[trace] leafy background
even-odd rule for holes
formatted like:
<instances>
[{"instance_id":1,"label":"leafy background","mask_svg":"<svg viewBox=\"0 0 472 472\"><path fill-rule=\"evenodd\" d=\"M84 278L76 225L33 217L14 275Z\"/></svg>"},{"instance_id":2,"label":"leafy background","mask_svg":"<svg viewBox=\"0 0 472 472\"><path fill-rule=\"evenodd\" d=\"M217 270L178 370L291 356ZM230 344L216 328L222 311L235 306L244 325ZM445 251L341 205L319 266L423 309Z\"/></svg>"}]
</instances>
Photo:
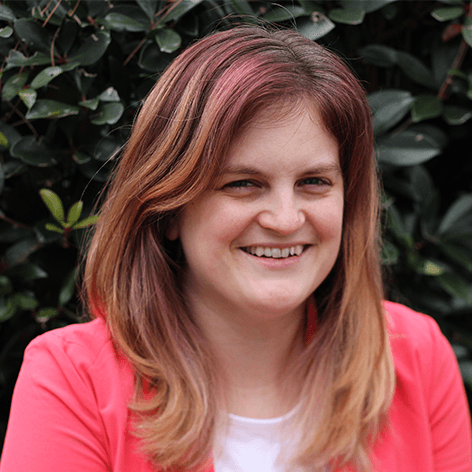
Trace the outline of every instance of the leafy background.
<instances>
[{"instance_id":1,"label":"leafy background","mask_svg":"<svg viewBox=\"0 0 472 472\"><path fill-rule=\"evenodd\" d=\"M134 113L164 68L191 42L217 29L243 22L271 22L298 29L302 34L342 54L358 74L367 89L373 113L378 159L385 189L384 203L385 241L383 256L389 297L434 316L453 345L460 364L469 397L472 391L472 161L470 140L472 135L472 4L460 0L426 1L368 0L314 1L301 0L270 2L259 1L161 0L27 0L0 2L0 74L2 89L0 132L0 363L0 439L5 432L11 395L26 344L42 332L84 319L75 289L79 281L78 254L87 237L85 229L96 221L91 211L129 133Z\"/></svg>"}]
</instances>

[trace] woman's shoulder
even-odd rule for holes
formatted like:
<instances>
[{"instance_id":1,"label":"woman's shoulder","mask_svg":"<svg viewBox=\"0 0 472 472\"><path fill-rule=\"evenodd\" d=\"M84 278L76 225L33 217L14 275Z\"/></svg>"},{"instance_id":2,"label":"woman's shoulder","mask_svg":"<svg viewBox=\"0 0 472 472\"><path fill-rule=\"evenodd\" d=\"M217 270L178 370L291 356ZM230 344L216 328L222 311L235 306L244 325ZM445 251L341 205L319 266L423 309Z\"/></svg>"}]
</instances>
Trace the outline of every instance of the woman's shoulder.
<instances>
[{"instance_id":1,"label":"woman's shoulder","mask_svg":"<svg viewBox=\"0 0 472 472\"><path fill-rule=\"evenodd\" d=\"M416 348L424 348L433 343L446 341L437 323L431 316L415 311L407 306L389 301L385 301L384 306L386 311L388 331L391 341L397 340L405 342Z\"/></svg>"},{"instance_id":2,"label":"woman's shoulder","mask_svg":"<svg viewBox=\"0 0 472 472\"><path fill-rule=\"evenodd\" d=\"M113 346L110 335L105 323L102 319L95 319L89 322L72 324L61 328L57 328L42 334L33 339L27 347L26 352L33 351L49 351L55 354L63 353L69 357L78 358L84 361L88 360L92 363L103 350L113 350Z\"/></svg>"},{"instance_id":3,"label":"woman's shoulder","mask_svg":"<svg viewBox=\"0 0 472 472\"><path fill-rule=\"evenodd\" d=\"M94 384L99 383L104 384L112 378L132 379L131 368L130 364L115 347L105 322L101 319L96 319L90 322L75 324L49 331L37 337L26 347L23 368L37 375L41 373L59 379L72 374L79 375L83 380L87 379Z\"/></svg>"},{"instance_id":4,"label":"woman's shoulder","mask_svg":"<svg viewBox=\"0 0 472 472\"><path fill-rule=\"evenodd\" d=\"M401 376L420 375L426 383L430 383L434 378L439 379L444 376L445 372L458 372L457 360L451 346L434 319L429 316L415 311L401 304L390 302L385 302L387 321L387 326L392 354L397 374Z\"/></svg>"}]
</instances>

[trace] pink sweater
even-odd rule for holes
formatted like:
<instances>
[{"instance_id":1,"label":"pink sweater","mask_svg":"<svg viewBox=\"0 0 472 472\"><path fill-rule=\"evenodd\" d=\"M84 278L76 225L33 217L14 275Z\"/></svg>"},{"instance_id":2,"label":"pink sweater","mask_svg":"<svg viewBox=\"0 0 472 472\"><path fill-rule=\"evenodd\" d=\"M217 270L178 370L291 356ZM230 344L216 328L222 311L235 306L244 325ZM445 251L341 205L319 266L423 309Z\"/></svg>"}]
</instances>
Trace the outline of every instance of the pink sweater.
<instances>
[{"instance_id":1,"label":"pink sweater","mask_svg":"<svg viewBox=\"0 0 472 472\"><path fill-rule=\"evenodd\" d=\"M133 390L133 374L129 363L116 355L104 322L98 319L86 324L76 324L41 335L28 346L14 394L10 420L0 467L1 472L152 472L150 464L139 451L139 441L130 434L130 417L126 407ZM472 446L470 417L465 394L457 363L452 349L434 321L403 306L386 301L386 307L393 321L390 338L397 378L396 392L390 411L391 429L378 440L374 448L373 460L376 472L472 472Z\"/></svg>"}]
</instances>

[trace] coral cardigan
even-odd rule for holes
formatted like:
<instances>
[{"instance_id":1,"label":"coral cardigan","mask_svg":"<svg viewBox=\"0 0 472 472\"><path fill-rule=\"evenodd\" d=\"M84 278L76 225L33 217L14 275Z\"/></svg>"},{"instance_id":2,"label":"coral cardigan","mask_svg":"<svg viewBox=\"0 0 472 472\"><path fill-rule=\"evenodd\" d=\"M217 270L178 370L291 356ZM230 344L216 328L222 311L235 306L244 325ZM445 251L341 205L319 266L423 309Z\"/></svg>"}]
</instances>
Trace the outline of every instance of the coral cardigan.
<instances>
[{"instance_id":1,"label":"coral cardigan","mask_svg":"<svg viewBox=\"0 0 472 472\"><path fill-rule=\"evenodd\" d=\"M152 472L152 467L139 451L139 441L130 434L131 421L127 408L127 404L133 391L133 371L125 359L117 357L104 322L98 319L89 323L73 325L46 333L35 339L26 350L23 364L15 390L3 454L0 465L0 472ZM454 353L432 318L415 312L401 305L386 302L385 306L393 322L389 333L395 366L397 382L395 396L389 412L391 427L376 443L372 453L376 472L472 472L472 446L470 417L463 385Z\"/></svg>"}]
</instances>

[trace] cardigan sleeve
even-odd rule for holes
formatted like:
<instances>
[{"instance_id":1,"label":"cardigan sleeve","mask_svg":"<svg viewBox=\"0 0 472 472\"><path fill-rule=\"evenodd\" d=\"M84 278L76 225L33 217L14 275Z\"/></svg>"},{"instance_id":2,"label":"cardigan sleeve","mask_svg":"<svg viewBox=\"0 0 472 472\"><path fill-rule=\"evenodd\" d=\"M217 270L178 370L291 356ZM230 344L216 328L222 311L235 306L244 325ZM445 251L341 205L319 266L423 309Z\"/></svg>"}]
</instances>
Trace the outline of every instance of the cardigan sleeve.
<instances>
[{"instance_id":1,"label":"cardigan sleeve","mask_svg":"<svg viewBox=\"0 0 472 472\"><path fill-rule=\"evenodd\" d=\"M429 388L426 392L433 450L435 472L472 472L472 445L470 413L462 379L456 358L451 346L439 329L438 325L430 318L428 318L432 346L429 364L423 363L422 368L426 384Z\"/></svg>"},{"instance_id":2,"label":"cardigan sleeve","mask_svg":"<svg viewBox=\"0 0 472 472\"><path fill-rule=\"evenodd\" d=\"M433 318L416 312L402 305L386 301L386 308L389 315L389 335L396 375L396 390L389 414L392 427L378 443L376 452L380 462L375 472L413 470L419 470L427 472L472 472L472 444L471 421L467 398L457 360L451 346Z\"/></svg>"},{"instance_id":3,"label":"cardigan sleeve","mask_svg":"<svg viewBox=\"0 0 472 472\"><path fill-rule=\"evenodd\" d=\"M52 331L33 340L26 350L23 363L13 396L10 418L0 465L0 472L84 472L103 472L112 470L108 467L104 432L97 409L92 383L88 377L86 369L82 369L70 356L62 339Z\"/></svg>"}]
</instances>

